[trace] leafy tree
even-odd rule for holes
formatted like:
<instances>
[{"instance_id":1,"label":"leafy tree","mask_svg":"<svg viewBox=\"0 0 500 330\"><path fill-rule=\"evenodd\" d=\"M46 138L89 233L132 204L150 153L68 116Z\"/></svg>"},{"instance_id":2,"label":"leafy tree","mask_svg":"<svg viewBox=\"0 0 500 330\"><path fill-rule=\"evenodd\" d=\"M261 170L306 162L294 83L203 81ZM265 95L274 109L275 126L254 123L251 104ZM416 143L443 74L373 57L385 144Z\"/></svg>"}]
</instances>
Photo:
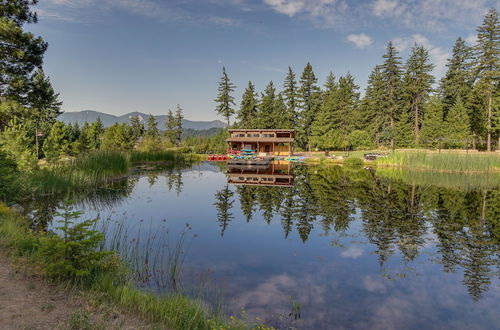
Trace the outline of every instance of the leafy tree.
<instances>
[{"instance_id":1,"label":"leafy tree","mask_svg":"<svg viewBox=\"0 0 500 330\"><path fill-rule=\"evenodd\" d=\"M440 82L440 93L442 98L444 119L445 118L449 110L455 103L458 97L465 101L472 90L473 80L471 68L472 62L472 48L466 45L465 41L459 37L454 44L452 57L448 59L447 67L448 69L446 73Z\"/></svg>"},{"instance_id":2,"label":"leafy tree","mask_svg":"<svg viewBox=\"0 0 500 330\"><path fill-rule=\"evenodd\" d=\"M310 63L307 63L301 76L298 92L299 108L300 110L298 115L300 124L297 139L298 145L303 148L307 147L311 133L311 127L316 118L320 104L320 90L316 83L317 83L317 79L314 74L313 69Z\"/></svg>"},{"instance_id":3,"label":"leafy tree","mask_svg":"<svg viewBox=\"0 0 500 330\"><path fill-rule=\"evenodd\" d=\"M348 139L353 148L358 149L369 149L372 147L372 143L370 135L367 131L361 130L354 130L349 133Z\"/></svg>"},{"instance_id":4,"label":"leafy tree","mask_svg":"<svg viewBox=\"0 0 500 330\"><path fill-rule=\"evenodd\" d=\"M231 95L235 88L235 84L231 83L229 78L226 72L225 67L223 67L223 74L219 82L218 93L217 98L214 100L217 104L216 108L216 112L227 119L228 128L230 125L230 118L235 112L233 106L235 106L234 97Z\"/></svg>"},{"instance_id":5,"label":"leafy tree","mask_svg":"<svg viewBox=\"0 0 500 330\"><path fill-rule=\"evenodd\" d=\"M425 146L433 147L434 148L438 146L440 140L442 140L444 136L443 111L443 106L438 96L433 96L430 100L426 105L424 117L422 122L421 139L421 143Z\"/></svg>"},{"instance_id":6,"label":"leafy tree","mask_svg":"<svg viewBox=\"0 0 500 330\"><path fill-rule=\"evenodd\" d=\"M410 56L407 61L405 67L404 80L404 94L405 108L403 111L410 111L413 122L414 143L418 145L420 138L420 130L423 113L423 107L427 100L432 89L432 85L434 81L434 77L430 74L434 67L434 65L429 62L429 52L422 46L415 45L412 49Z\"/></svg>"},{"instance_id":7,"label":"leafy tree","mask_svg":"<svg viewBox=\"0 0 500 330\"><path fill-rule=\"evenodd\" d=\"M2 100L0 97L0 132L5 129L6 126L13 120L20 120L29 119L29 110L25 107L20 104L16 101L10 100Z\"/></svg>"},{"instance_id":8,"label":"leafy tree","mask_svg":"<svg viewBox=\"0 0 500 330\"><path fill-rule=\"evenodd\" d=\"M292 115L294 120L293 121L293 127L296 127L298 120L298 113L297 115L299 105L299 101L298 88L295 74L291 68L292 67L288 67L288 71L283 85L284 87L283 92L283 96L289 111Z\"/></svg>"},{"instance_id":9,"label":"leafy tree","mask_svg":"<svg viewBox=\"0 0 500 330\"><path fill-rule=\"evenodd\" d=\"M147 128L145 134L146 137L153 139L157 139L159 136L158 122L154 116L150 114L148 117L147 122Z\"/></svg>"},{"instance_id":10,"label":"leafy tree","mask_svg":"<svg viewBox=\"0 0 500 330\"><path fill-rule=\"evenodd\" d=\"M383 57L385 60L381 68L382 80L384 84L384 91L385 91L382 104L384 111L383 118L388 118L388 123L384 123L384 135L389 137L391 141L391 146L394 146L394 134L396 122L400 113L401 85L402 78L401 77L402 72L401 67L401 60L396 49L390 41L386 49L387 51Z\"/></svg>"},{"instance_id":11,"label":"leafy tree","mask_svg":"<svg viewBox=\"0 0 500 330\"><path fill-rule=\"evenodd\" d=\"M237 114L238 122L238 126L241 128L255 128L255 124L257 120L257 103L258 103L254 85L249 80L247 87L244 92L242 98L240 108Z\"/></svg>"},{"instance_id":12,"label":"leafy tree","mask_svg":"<svg viewBox=\"0 0 500 330\"><path fill-rule=\"evenodd\" d=\"M471 134L470 129L469 119L464 105L461 99L457 97L457 100L453 107L450 110L445 122L445 130L447 145L451 147L458 147L463 148L467 146L467 141Z\"/></svg>"},{"instance_id":13,"label":"leafy tree","mask_svg":"<svg viewBox=\"0 0 500 330\"><path fill-rule=\"evenodd\" d=\"M36 37L30 32L23 31L23 23L36 23L36 14L30 10L30 6L36 4L38 1L23 1L5 0L0 6L0 46L0 97L9 97L24 103L27 93L29 92L31 76L34 70L41 67L44 54L47 48L47 43L40 37Z\"/></svg>"},{"instance_id":14,"label":"leafy tree","mask_svg":"<svg viewBox=\"0 0 500 330\"><path fill-rule=\"evenodd\" d=\"M477 28L477 43L474 48L476 60L475 65L475 73L484 88L486 99L486 117L487 151L491 151L493 126L492 127L493 117L493 106L494 102L493 98L496 84L498 84L498 78L500 74L500 22L498 12L493 8L486 14L482 25Z\"/></svg>"},{"instance_id":15,"label":"leafy tree","mask_svg":"<svg viewBox=\"0 0 500 330\"><path fill-rule=\"evenodd\" d=\"M18 169L29 172L36 167L37 161L35 151L33 147L33 143L30 132L30 128L31 126L29 122L22 123L16 119L13 119L0 135L0 150L4 152L11 160L17 163Z\"/></svg>"},{"instance_id":16,"label":"leafy tree","mask_svg":"<svg viewBox=\"0 0 500 330\"><path fill-rule=\"evenodd\" d=\"M45 140L43 146L43 151L47 160L52 161L56 160L65 155L69 155L71 151L70 146L70 133L67 126L63 122L57 121L53 126L48 136Z\"/></svg>"},{"instance_id":17,"label":"leafy tree","mask_svg":"<svg viewBox=\"0 0 500 330\"><path fill-rule=\"evenodd\" d=\"M144 124L143 124L139 115L135 115L130 117L130 125L133 135L135 141L137 141L143 136L145 131Z\"/></svg>"}]
</instances>

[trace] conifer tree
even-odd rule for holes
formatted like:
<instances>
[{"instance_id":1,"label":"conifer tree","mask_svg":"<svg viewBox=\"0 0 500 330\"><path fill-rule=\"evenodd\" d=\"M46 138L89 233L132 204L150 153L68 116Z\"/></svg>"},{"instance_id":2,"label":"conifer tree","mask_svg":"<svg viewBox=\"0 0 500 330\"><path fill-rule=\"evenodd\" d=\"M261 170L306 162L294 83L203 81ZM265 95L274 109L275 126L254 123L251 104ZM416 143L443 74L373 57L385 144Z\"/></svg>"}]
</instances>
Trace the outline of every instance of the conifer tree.
<instances>
[{"instance_id":1,"label":"conifer tree","mask_svg":"<svg viewBox=\"0 0 500 330\"><path fill-rule=\"evenodd\" d=\"M276 90L272 81L270 81L261 96L261 101L258 107L258 118L256 128L265 129L276 128L276 113L275 109L276 101Z\"/></svg>"},{"instance_id":2,"label":"conifer tree","mask_svg":"<svg viewBox=\"0 0 500 330\"><path fill-rule=\"evenodd\" d=\"M430 100L426 105L424 115L422 122L421 138L421 142L424 146L436 148L445 135L443 120L443 106L441 101L438 96L433 96Z\"/></svg>"},{"instance_id":3,"label":"conifer tree","mask_svg":"<svg viewBox=\"0 0 500 330\"><path fill-rule=\"evenodd\" d=\"M469 120L466 109L460 97L456 102L451 108L445 122L445 126L444 130L446 135L446 142L449 147L457 147L462 148L467 147L468 140L471 134Z\"/></svg>"},{"instance_id":4,"label":"conifer tree","mask_svg":"<svg viewBox=\"0 0 500 330\"><path fill-rule=\"evenodd\" d=\"M41 67L43 61L43 57L48 45L41 37L35 37L33 33L24 31L23 27L25 23L37 23L36 13L29 8L38 2L29 0L18 1L8 0L1 3L0 8L0 82L0 97L10 97L25 105L26 101L26 95L30 89L30 80L34 70Z\"/></svg>"},{"instance_id":5,"label":"conifer tree","mask_svg":"<svg viewBox=\"0 0 500 330\"><path fill-rule=\"evenodd\" d=\"M68 131L68 127L61 122L57 121L52 127L50 133L45 141L43 145L43 151L48 161L56 160L61 157L70 153L70 132Z\"/></svg>"},{"instance_id":6,"label":"conifer tree","mask_svg":"<svg viewBox=\"0 0 500 330\"><path fill-rule=\"evenodd\" d=\"M151 114L149 114L147 122L147 128L145 134L148 138L150 138L155 139L159 137L159 134L158 123L155 117Z\"/></svg>"},{"instance_id":7,"label":"conifer tree","mask_svg":"<svg viewBox=\"0 0 500 330\"><path fill-rule=\"evenodd\" d=\"M276 97L274 109L275 113L275 127L273 128L280 129L294 129L294 115L290 108L286 106L285 100L281 91Z\"/></svg>"},{"instance_id":8,"label":"conifer tree","mask_svg":"<svg viewBox=\"0 0 500 330\"><path fill-rule=\"evenodd\" d=\"M399 147L410 147L414 146L413 129L413 123L411 113L408 111L403 111L400 115L395 127L394 136L395 140L395 144Z\"/></svg>"},{"instance_id":9,"label":"conifer tree","mask_svg":"<svg viewBox=\"0 0 500 330\"><path fill-rule=\"evenodd\" d=\"M127 151L133 149L135 142L133 133L131 127L125 123L120 124L116 123L115 124L107 128L104 133L102 139L102 149L107 150L120 150Z\"/></svg>"},{"instance_id":10,"label":"conifer tree","mask_svg":"<svg viewBox=\"0 0 500 330\"><path fill-rule=\"evenodd\" d=\"M133 135L135 141L139 140L144 134L145 128L144 130L144 125L141 120L141 119L138 114L137 114L130 117L130 125Z\"/></svg>"},{"instance_id":11,"label":"conifer tree","mask_svg":"<svg viewBox=\"0 0 500 330\"><path fill-rule=\"evenodd\" d=\"M96 121L90 125L89 132L89 148L92 150L96 150L100 149L101 145L101 139L104 132L104 129L103 124L99 116Z\"/></svg>"},{"instance_id":12,"label":"conifer tree","mask_svg":"<svg viewBox=\"0 0 500 330\"><path fill-rule=\"evenodd\" d=\"M349 133L355 128L355 124L356 113L359 101L359 93L358 91L359 87L355 84L353 76L349 73L339 79L338 87L335 93L335 109L332 114L333 128L335 130L339 133L341 137L347 140Z\"/></svg>"},{"instance_id":13,"label":"conifer tree","mask_svg":"<svg viewBox=\"0 0 500 330\"><path fill-rule=\"evenodd\" d=\"M320 105L320 90L316 83L317 83L317 79L314 74L313 69L310 63L307 63L301 76L300 82L300 86L298 90L299 110L300 108L299 117L299 129L297 139L299 146L303 148L307 147L309 142L309 138L311 135L311 127L316 118Z\"/></svg>"},{"instance_id":14,"label":"conifer tree","mask_svg":"<svg viewBox=\"0 0 500 330\"><path fill-rule=\"evenodd\" d=\"M216 112L220 115L226 118L228 127L230 126L230 118L235 112L234 108L235 104L234 102L234 98L232 94L235 88L235 84L231 83L229 78L226 72L225 67L223 67L223 74L219 81L218 94L215 100L217 104L216 108Z\"/></svg>"},{"instance_id":15,"label":"conifer tree","mask_svg":"<svg viewBox=\"0 0 500 330\"><path fill-rule=\"evenodd\" d=\"M449 110L455 103L459 96L462 100L466 100L471 91L473 83L472 70L471 64L472 58L472 48L466 45L465 41L459 37L454 44L452 57L448 59L447 68L448 68L446 73L440 82L440 93L442 98L443 108L443 114L445 118Z\"/></svg>"},{"instance_id":16,"label":"conifer tree","mask_svg":"<svg viewBox=\"0 0 500 330\"><path fill-rule=\"evenodd\" d=\"M385 123L384 134L391 142L391 146L394 146L395 125L400 112L401 88L401 59L398 55L398 53L392 42L389 42L386 50L386 54L382 57L385 59L381 69L382 79L384 83L384 89L385 91L383 99L383 106L385 114L383 117L388 119L388 123Z\"/></svg>"},{"instance_id":17,"label":"conifer tree","mask_svg":"<svg viewBox=\"0 0 500 330\"><path fill-rule=\"evenodd\" d=\"M30 123L24 121L24 123L17 119L13 119L0 134L0 151L6 154L8 158L17 164L17 168L23 171L32 171L36 166L37 160L35 151L33 147L33 143L30 132ZM2 182L4 173L2 172L0 176L2 177ZM0 182L0 186L4 183Z\"/></svg>"},{"instance_id":18,"label":"conifer tree","mask_svg":"<svg viewBox=\"0 0 500 330\"><path fill-rule=\"evenodd\" d=\"M176 145L179 146L181 141L181 138L183 130L183 116L182 109L178 103L175 116L174 121L175 126L174 127Z\"/></svg>"},{"instance_id":19,"label":"conifer tree","mask_svg":"<svg viewBox=\"0 0 500 330\"><path fill-rule=\"evenodd\" d=\"M411 117L413 121L414 145L418 144L420 139L420 132L421 122L423 115L423 109L424 105L427 101L432 88L434 78L431 73L435 65L429 63L429 53L423 46L415 45L412 49L405 66L404 83L404 106L403 111L410 111Z\"/></svg>"},{"instance_id":20,"label":"conifer tree","mask_svg":"<svg viewBox=\"0 0 500 330\"><path fill-rule=\"evenodd\" d=\"M214 204L216 208L217 212L217 220L221 229L221 236L223 236L226 229L230 222L234 217L231 212L234 202L234 193L227 184L223 189L216 191L215 196L215 202Z\"/></svg>"},{"instance_id":21,"label":"conifer tree","mask_svg":"<svg viewBox=\"0 0 500 330\"><path fill-rule=\"evenodd\" d=\"M169 109L165 126L166 129L165 134L167 138L170 143L175 144L176 142L176 131L175 133L176 126L176 122L175 117L172 111Z\"/></svg>"},{"instance_id":22,"label":"conifer tree","mask_svg":"<svg viewBox=\"0 0 500 330\"><path fill-rule=\"evenodd\" d=\"M384 135L390 119L384 105L385 93L384 83L381 65L377 65L371 73L368 79L365 95L360 106L361 118L359 119L365 130L367 130L377 144L388 141L383 141Z\"/></svg>"},{"instance_id":23,"label":"conifer tree","mask_svg":"<svg viewBox=\"0 0 500 330\"><path fill-rule=\"evenodd\" d=\"M295 128L298 122L298 113L297 115L299 104L298 87L297 85L296 76L291 67L288 67L288 71L284 81L283 88L284 86L283 92L283 96L289 111L293 116L293 128Z\"/></svg>"},{"instance_id":24,"label":"conifer tree","mask_svg":"<svg viewBox=\"0 0 500 330\"><path fill-rule=\"evenodd\" d=\"M238 124L239 128L255 128L256 123L257 119L257 111L258 113L257 105L258 102L254 86L250 80L243 94L241 103L240 108L237 114Z\"/></svg>"},{"instance_id":25,"label":"conifer tree","mask_svg":"<svg viewBox=\"0 0 500 330\"><path fill-rule=\"evenodd\" d=\"M498 12L493 8L486 14L482 25L477 28L477 43L474 48L476 60L475 65L475 73L477 77L482 83L486 98L486 107L485 111L486 115L486 119L487 151L492 151L493 111L495 85L499 83L498 78L500 75L500 24Z\"/></svg>"},{"instance_id":26,"label":"conifer tree","mask_svg":"<svg viewBox=\"0 0 500 330\"><path fill-rule=\"evenodd\" d=\"M75 154L88 151L90 148L90 126L87 121L85 121L80 131L80 135L75 143L73 143L72 150L73 148Z\"/></svg>"}]
</instances>

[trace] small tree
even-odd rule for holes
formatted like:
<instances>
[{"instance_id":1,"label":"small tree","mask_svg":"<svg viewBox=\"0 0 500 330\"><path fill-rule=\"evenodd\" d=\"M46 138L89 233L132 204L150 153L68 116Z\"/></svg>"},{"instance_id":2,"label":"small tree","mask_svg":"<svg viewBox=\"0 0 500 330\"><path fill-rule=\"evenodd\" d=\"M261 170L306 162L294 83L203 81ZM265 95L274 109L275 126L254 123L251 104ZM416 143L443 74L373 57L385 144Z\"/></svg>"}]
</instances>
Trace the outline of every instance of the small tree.
<instances>
[{"instance_id":1,"label":"small tree","mask_svg":"<svg viewBox=\"0 0 500 330\"><path fill-rule=\"evenodd\" d=\"M101 120L99 116L96 122L95 122L90 125L89 132L89 148L92 150L96 150L100 149L102 136L104 132L104 128Z\"/></svg>"},{"instance_id":2,"label":"small tree","mask_svg":"<svg viewBox=\"0 0 500 330\"><path fill-rule=\"evenodd\" d=\"M27 122L22 124L16 120L12 120L0 135L0 150L6 153L8 158L15 162L20 170L27 171L31 171L36 167L37 161L32 139L30 136L30 126Z\"/></svg>"},{"instance_id":3,"label":"small tree","mask_svg":"<svg viewBox=\"0 0 500 330\"><path fill-rule=\"evenodd\" d=\"M98 248L103 240L104 236L103 234L91 229L97 222L99 218L81 221L77 221L83 213L79 211L74 211L70 201L66 201L62 206L62 211L57 213L57 224L55 228L61 236L54 234L41 239L40 253L45 258L45 272L49 277L59 279L76 279L89 277L99 272L109 271L111 267L110 258L111 252L99 251Z\"/></svg>"},{"instance_id":4,"label":"small tree","mask_svg":"<svg viewBox=\"0 0 500 330\"><path fill-rule=\"evenodd\" d=\"M443 122L443 106L441 101L438 96L433 96L426 106L422 123L421 138L421 143L425 146L434 148L438 146L439 142L443 137L444 133L443 131L444 127Z\"/></svg>"},{"instance_id":5,"label":"small tree","mask_svg":"<svg viewBox=\"0 0 500 330\"><path fill-rule=\"evenodd\" d=\"M147 128L145 133L146 137L154 139L158 138L159 136L158 122L154 116L150 114L147 121Z\"/></svg>"},{"instance_id":6,"label":"small tree","mask_svg":"<svg viewBox=\"0 0 500 330\"><path fill-rule=\"evenodd\" d=\"M176 111L174 123L175 123L175 129L174 127L175 133L175 137L176 145L179 146L181 141L181 138L183 130L183 118L182 109L179 104L178 106L177 104L177 109Z\"/></svg>"},{"instance_id":7,"label":"small tree","mask_svg":"<svg viewBox=\"0 0 500 330\"><path fill-rule=\"evenodd\" d=\"M133 136L135 141L139 140L144 134L145 128L144 130L144 125L141 121L141 119L139 115L135 115L130 118L130 128L131 126Z\"/></svg>"}]
</instances>

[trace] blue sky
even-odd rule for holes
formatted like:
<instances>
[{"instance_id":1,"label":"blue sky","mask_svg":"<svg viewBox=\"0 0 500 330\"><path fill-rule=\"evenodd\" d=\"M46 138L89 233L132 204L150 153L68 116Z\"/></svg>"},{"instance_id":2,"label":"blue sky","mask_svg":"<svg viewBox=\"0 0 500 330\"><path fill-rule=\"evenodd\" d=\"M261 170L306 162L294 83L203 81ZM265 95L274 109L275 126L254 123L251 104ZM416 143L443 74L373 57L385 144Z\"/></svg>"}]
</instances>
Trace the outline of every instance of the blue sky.
<instances>
[{"instance_id":1,"label":"blue sky","mask_svg":"<svg viewBox=\"0 0 500 330\"><path fill-rule=\"evenodd\" d=\"M225 65L230 77L237 87L235 94L238 103L244 88L250 79L261 91L271 79L280 89L288 65L299 75L307 62L311 63L321 85L330 70L338 77L349 71L355 76L357 84L364 90L367 77L374 66L380 63L387 42L392 39L405 59L410 47L417 41L429 50L437 78L442 75L454 41L459 35L473 44L476 30L488 8L495 6L500 9L500 2L493 0L269 0L41 0L36 8L40 23L27 27L50 43L44 67L64 103L64 111L96 110L118 115L134 111L163 114L180 103L188 120L211 120L216 118L214 101L222 65Z\"/></svg>"}]
</instances>

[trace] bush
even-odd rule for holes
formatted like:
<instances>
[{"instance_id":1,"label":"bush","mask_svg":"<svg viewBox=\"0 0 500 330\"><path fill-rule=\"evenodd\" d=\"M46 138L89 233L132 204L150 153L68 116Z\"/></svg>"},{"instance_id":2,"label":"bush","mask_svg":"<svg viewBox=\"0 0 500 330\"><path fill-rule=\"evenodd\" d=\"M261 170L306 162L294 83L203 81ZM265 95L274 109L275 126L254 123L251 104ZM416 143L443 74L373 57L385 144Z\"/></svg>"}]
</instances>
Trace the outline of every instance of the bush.
<instances>
[{"instance_id":1,"label":"bush","mask_svg":"<svg viewBox=\"0 0 500 330\"><path fill-rule=\"evenodd\" d=\"M355 150L359 150L368 149L372 148L373 146L369 133L363 130L353 130L349 135L349 140L352 146Z\"/></svg>"},{"instance_id":2,"label":"bush","mask_svg":"<svg viewBox=\"0 0 500 330\"><path fill-rule=\"evenodd\" d=\"M100 272L112 270L111 253L106 251L99 251L98 248L104 239L103 234L89 228L94 226L98 219L86 220L79 222L75 221L83 214L79 211L74 211L70 201L63 204L62 212L55 214L62 218L58 221L59 226L55 228L62 235L52 234L41 238L39 251L45 265L44 269L46 274L51 278L58 279L81 279L90 278Z\"/></svg>"},{"instance_id":3,"label":"bush","mask_svg":"<svg viewBox=\"0 0 500 330\"><path fill-rule=\"evenodd\" d=\"M352 157L346 159L343 164L346 166L351 167L362 167L364 163L363 159L354 157Z\"/></svg>"}]
</instances>

